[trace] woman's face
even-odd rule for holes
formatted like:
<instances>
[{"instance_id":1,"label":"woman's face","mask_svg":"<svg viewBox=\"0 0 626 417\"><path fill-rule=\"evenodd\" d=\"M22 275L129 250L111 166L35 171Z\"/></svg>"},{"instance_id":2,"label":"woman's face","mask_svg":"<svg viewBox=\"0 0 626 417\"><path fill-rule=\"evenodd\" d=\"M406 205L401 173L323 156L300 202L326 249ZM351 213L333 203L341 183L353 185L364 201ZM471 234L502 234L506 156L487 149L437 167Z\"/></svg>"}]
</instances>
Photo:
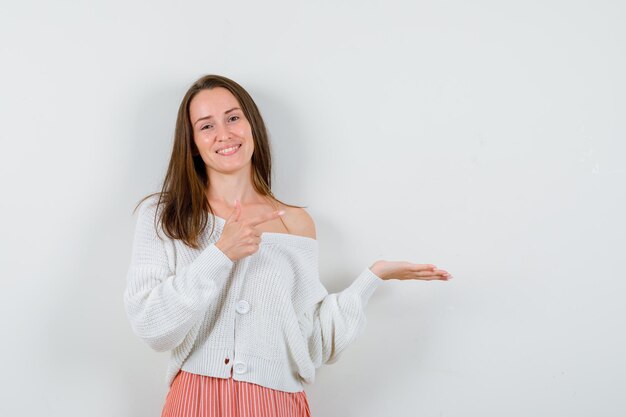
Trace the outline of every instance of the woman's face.
<instances>
[{"instance_id":1,"label":"woman's face","mask_svg":"<svg viewBox=\"0 0 626 417\"><path fill-rule=\"evenodd\" d=\"M233 172L241 169L247 165L251 164L251 159L254 149L254 144L251 127L234 95L228 90L222 87L201 90L191 100L189 110L195 143L208 170L213 170L223 172ZM226 148L226 153L216 152Z\"/></svg>"}]
</instances>

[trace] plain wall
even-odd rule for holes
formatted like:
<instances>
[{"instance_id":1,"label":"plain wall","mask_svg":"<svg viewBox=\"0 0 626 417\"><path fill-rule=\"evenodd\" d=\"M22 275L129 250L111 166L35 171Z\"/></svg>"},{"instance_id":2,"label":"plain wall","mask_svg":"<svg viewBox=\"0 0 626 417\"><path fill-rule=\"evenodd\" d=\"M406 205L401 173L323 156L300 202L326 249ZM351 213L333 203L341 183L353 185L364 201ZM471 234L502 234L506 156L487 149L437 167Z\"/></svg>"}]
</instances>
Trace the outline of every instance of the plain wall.
<instances>
[{"instance_id":1,"label":"plain wall","mask_svg":"<svg viewBox=\"0 0 626 417\"><path fill-rule=\"evenodd\" d=\"M132 334L122 302L136 216L131 211L140 198L159 189L170 156L176 115L182 95L195 79L209 72L224 75L242 84L256 100L269 128L274 162L274 192L284 201L305 206L316 222L322 281L332 293L345 289L363 268L380 259L432 263L454 274L451 282L385 281L367 304L367 328L336 364L320 367L315 384L305 387L314 416L424 416L495 417L625 415L626 352L626 275L622 266L626 250L625 77L626 5L617 1L285 1L3 2L0 23L2 65L0 81L2 250L0 303L2 371L0 416L159 416L166 394L165 375L168 353L156 353Z\"/></svg>"}]
</instances>

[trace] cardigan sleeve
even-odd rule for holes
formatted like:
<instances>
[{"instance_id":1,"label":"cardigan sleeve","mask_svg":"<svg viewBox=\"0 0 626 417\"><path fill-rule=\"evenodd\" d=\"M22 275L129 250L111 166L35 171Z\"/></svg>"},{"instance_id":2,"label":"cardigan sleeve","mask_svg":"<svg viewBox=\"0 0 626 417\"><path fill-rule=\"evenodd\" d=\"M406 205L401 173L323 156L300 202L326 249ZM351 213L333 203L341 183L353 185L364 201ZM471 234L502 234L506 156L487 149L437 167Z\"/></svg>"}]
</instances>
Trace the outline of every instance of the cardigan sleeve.
<instances>
[{"instance_id":1,"label":"cardigan sleeve","mask_svg":"<svg viewBox=\"0 0 626 417\"><path fill-rule=\"evenodd\" d=\"M174 349L181 343L194 325L203 318L207 305L212 302L230 274L234 262L213 244L209 244L192 262L175 272L172 267L167 255L172 243L161 229L158 234L155 225L156 205L150 200L141 204L135 229L130 265L126 277L126 286L123 297L125 310L133 332L154 350L160 352Z\"/></svg>"},{"instance_id":2,"label":"cardigan sleeve","mask_svg":"<svg viewBox=\"0 0 626 417\"><path fill-rule=\"evenodd\" d=\"M344 350L364 331L366 324L365 308L371 296L383 280L372 272L369 268L365 268L350 286L341 292L326 295L309 309L299 315L299 324L308 345L309 356L316 369L323 364L331 364L337 362Z\"/></svg>"}]
</instances>

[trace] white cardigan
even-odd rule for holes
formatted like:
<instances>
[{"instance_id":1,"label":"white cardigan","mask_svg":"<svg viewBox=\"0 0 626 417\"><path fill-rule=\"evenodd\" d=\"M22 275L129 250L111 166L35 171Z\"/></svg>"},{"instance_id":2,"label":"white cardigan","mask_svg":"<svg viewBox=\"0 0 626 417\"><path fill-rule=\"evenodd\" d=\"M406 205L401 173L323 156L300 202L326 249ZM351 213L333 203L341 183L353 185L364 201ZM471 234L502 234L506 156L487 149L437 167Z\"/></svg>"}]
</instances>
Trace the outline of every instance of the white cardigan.
<instances>
[{"instance_id":1,"label":"white cardigan","mask_svg":"<svg viewBox=\"0 0 626 417\"><path fill-rule=\"evenodd\" d=\"M226 220L215 216L215 229L210 237L212 215L208 214L207 228L200 238L201 249L193 249L177 239L169 239L160 226L158 236L155 227L156 202L159 197L153 196L142 203L139 209L127 282L123 297L126 312L134 333L156 351L171 351L166 381L169 387L180 369L193 373L248 382L287 392L303 391L303 383L312 384L315 379L315 370L323 364L336 362L344 349L364 330L366 323L364 309L370 297L383 280L366 267L349 287L336 294L329 294L319 278L317 239L285 233L262 232L259 250L251 255L233 262L214 244L221 234Z\"/></svg>"}]
</instances>

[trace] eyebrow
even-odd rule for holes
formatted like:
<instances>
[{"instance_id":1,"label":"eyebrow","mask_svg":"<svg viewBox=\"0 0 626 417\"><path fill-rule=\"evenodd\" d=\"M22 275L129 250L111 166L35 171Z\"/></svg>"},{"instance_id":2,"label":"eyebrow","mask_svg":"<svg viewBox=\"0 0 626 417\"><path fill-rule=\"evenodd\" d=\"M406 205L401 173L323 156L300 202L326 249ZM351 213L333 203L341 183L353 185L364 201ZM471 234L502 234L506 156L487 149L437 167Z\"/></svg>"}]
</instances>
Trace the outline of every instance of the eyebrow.
<instances>
[{"instance_id":1,"label":"eyebrow","mask_svg":"<svg viewBox=\"0 0 626 417\"><path fill-rule=\"evenodd\" d=\"M208 115L210 116L205 116L200 118L194 122L194 126L200 121L202 120L209 119L213 117L212 115ZM224 114L227 114L235 110L240 110L240 108L238 107L234 107L224 112Z\"/></svg>"}]
</instances>

